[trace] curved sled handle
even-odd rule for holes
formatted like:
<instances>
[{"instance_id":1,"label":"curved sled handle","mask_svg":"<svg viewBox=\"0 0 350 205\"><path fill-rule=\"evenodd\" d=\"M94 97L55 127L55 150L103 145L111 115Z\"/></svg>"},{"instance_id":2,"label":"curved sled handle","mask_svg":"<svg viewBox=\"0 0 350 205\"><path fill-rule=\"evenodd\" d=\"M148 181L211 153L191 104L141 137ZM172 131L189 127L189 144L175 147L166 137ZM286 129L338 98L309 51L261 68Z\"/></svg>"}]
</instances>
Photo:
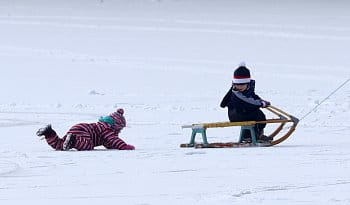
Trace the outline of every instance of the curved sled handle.
<instances>
[{"instance_id":1,"label":"curved sled handle","mask_svg":"<svg viewBox=\"0 0 350 205\"><path fill-rule=\"evenodd\" d=\"M266 109L267 109L271 112L275 114L280 117L284 115L284 117L288 117L291 120L296 124L300 123L299 122L299 119L281 110L280 109L270 105L271 106L266 107Z\"/></svg>"},{"instance_id":2,"label":"curved sled handle","mask_svg":"<svg viewBox=\"0 0 350 205\"><path fill-rule=\"evenodd\" d=\"M284 125L289 122L292 122L293 124L290 128L287 133L278 139L272 141L270 146L276 145L284 141L294 132L299 121L299 119L277 108L273 106L268 106L266 109L283 119L287 120L281 124L270 136L270 137L274 137L282 130Z\"/></svg>"}]
</instances>

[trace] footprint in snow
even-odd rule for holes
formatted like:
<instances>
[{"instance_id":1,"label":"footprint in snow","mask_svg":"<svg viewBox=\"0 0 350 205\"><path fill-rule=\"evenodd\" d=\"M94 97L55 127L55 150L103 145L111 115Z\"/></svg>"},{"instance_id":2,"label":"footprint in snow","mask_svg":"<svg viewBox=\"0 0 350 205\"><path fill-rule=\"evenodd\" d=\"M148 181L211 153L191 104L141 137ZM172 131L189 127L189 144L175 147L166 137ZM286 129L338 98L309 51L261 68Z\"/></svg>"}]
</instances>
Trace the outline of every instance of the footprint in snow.
<instances>
[{"instance_id":1,"label":"footprint in snow","mask_svg":"<svg viewBox=\"0 0 350 205\"><path fill-rule=\"evenodd\" d=\"M184 153L187 155L193 155L202 154L206 154L206 152L201 151L199 152L192 152Z\"/></svg>"}]
</instances>

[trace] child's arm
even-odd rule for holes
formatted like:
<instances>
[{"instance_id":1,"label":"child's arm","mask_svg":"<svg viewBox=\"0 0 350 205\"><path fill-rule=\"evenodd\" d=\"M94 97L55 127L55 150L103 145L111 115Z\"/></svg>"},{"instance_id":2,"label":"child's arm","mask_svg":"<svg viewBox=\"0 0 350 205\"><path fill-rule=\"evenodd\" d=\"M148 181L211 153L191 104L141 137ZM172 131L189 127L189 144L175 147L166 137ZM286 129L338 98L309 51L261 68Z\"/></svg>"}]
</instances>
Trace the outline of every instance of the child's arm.
<instances>
[{"instance_id":1,"label":"child's arm","mask_svg":"<svg viewBox=\"0 0 350 205\"><path fill-rule=\"evenodd\" d=\"M126 143L121 139L112 131L105 131L107 132L103 133L104 140L103 145L108 149L112 149L127 150L131 150L135 149L135 147Z\"/></svg>"},{"instance_id":2,"label":"child's arm","mask_svg":"<svg viewBox=\"0 0 350 205\"><path fill-rule=\"evenodd\" d=\"M220 105L220 107L225 108L227 106L231 96L232 92L232 86L224 97Z\"/></svg>"},{"instance_id":3,"label":"child's arm","mask_svg":"<svg viewBox=\"0 0 350 205\"><path fill-rule=\"evenodd\" d=\"M265 108L267 107L272 104L268 101L264 100L260 97L254 93L253 99L254 98L255 99L259 99L261 102L262 106L260 107Z\"/></svg>"},{"instance_id":4,"label":"child's arm","mask_svg":"<svg viewBox=\"0 0 350 205\"><path fill-rule=\"evenodd\" d=\"M253 98L256 99L260 99L262 104L263 109L264 108L272 104L268 101L262 99L262 98L255 94L254 89L255 91L255 80L251 80L250 84L250 88L253 92Z\"/></svg>"},{"instance_id":5,"label":"child's arm","mask_svg":"<svg viewBox=\"0 0 350 205\"><path fill-rule=\"evenodd\" d=\"M250 97L248 97L244 95L240 92L236 91L233 91L234 95L239 99L244 102L245 106L250 109L255 109L263 107L263 105L262 101L263 101L258 95L254 94Z\"/></svg>"}]
</instances>

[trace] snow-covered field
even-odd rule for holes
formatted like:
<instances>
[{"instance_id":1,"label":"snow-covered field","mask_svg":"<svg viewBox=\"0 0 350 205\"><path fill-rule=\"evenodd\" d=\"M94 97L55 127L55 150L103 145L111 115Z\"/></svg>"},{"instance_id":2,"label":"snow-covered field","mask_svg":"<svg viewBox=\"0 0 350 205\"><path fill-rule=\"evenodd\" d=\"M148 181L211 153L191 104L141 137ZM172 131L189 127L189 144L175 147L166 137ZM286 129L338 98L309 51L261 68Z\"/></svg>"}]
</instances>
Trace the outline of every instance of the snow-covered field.
<instances>
[{"instance_id":1,"label":"snow-covered field","mask_svg":"<svg viewBox=\"0 0 350 205\"><path fill-rule=\"evenodd\" d=\"M350 4L346 1L263 1L155 0L54 0L0 0L0 204L71 204L76 203L93 204L102 203L146 205L183 204L350 204L350 84L346 85L300 123L295 133L285 142L275 147L231 149L181 149L178 145L189 141L190 130L182 130L180 125L199 122L227 121L227 112L218 106L230 85L233 71L240 61L245 61L257 83L256 92L276 106L298 117L303 116L350 76ZM99 116L113 112L118 107L124 108L128 124L120 138L137 147L135 151L113 151L102 148L84 152L71 151L67 152L54 151L34 134L37 129L49 123L62 135L74 124L80 122L95 122ZM208 129L209 141L238 141L238 128Z\"/></svg>"}]
</instances>

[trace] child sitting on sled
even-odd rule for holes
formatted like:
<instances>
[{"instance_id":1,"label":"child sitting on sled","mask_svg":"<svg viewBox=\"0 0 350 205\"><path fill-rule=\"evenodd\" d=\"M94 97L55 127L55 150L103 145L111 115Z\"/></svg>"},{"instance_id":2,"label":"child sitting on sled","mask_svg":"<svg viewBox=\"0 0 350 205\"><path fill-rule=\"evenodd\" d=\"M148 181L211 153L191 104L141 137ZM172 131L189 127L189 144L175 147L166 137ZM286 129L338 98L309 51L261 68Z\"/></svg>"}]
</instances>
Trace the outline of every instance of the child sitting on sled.
<instances>
[{"instance_id":1,"label":"child sitting on sled","mask_svg":"<svg viewBox=\"0 0 350 205\"><path fill-rule=\"evenodd\" d=\"M265 121L266 117L264 113L259 108L264 108L270 105L270 102L263 100L259 96L255 94L255 81L251 79L250 73L249 69L245 65L245 63L241 63L238 68L234 71L233 82L231 87L227 93L224 97L220 105L223 108L228 107L228 117L231 122L248 121ZM254 128L256 136L258 141L270 141L273 140L263 135L266 124L256 124ZM252 141L250 132L246 130L243 134L243 140L247 142L251 142Z\"/></svg>"},{"instance_id":2,"label":"child sitting on sled","mask_svg":"<svg viewBox=\"0 0 350 205\"><path fill-rule=\"evenodd\" d=\"M38 130L37 133L38 136L44 136L48 144L53 148L57 150L63 150L65 151L74 148L78 150L93 150L94 147L102 145L108 149L130 150L134 150L136 148L133 146L125 143L119 136L120 131L126 126L126 121L123 115L124 113L123 109L118 109L117 111L105 117L101 117L97 123L83 123L77 124L71 127L67 133L63 138L59 138L55 131L52 129L51 125L47 125L47 126Z\"/></svg>"}]
</instances>

